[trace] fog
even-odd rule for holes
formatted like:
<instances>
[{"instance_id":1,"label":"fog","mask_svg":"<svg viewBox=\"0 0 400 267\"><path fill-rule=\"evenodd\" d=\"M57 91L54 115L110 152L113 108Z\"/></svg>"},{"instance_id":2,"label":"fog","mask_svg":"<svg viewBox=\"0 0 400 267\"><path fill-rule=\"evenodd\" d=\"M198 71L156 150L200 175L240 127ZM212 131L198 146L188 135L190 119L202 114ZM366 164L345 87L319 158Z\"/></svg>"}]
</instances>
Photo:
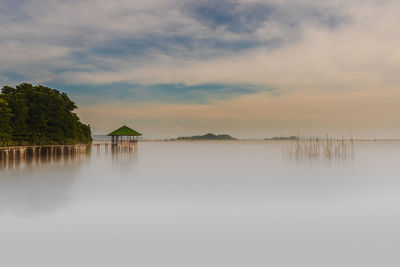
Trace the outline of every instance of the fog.
<instances>
[{"instance_id":1,"label":"fog","mask_svg":"<svg viewBox=\"0 0 400 267\"><path fill-rule=\"evenodd\" d=\"M354 158L343 160L295 160L284 157L286 142L141 142L137 152L114 155L101 150L68 162L56 161L21 166L15 165L0 170L0 266L244 266L397 266L398 258L396 249L400 243L398 227L400 220L400 187L398 161L400 154L400 142L356 142Z\"/></svg>"}]
</instances>

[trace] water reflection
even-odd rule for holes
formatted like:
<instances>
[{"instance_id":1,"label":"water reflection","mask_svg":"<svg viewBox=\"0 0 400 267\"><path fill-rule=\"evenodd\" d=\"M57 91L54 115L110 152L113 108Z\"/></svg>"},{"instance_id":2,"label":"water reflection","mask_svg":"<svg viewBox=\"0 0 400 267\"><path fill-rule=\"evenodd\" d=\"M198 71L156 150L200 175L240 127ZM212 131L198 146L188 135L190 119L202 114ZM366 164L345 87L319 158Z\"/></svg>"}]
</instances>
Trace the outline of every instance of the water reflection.
<instances>
[{"instance_id":1,"label":"water reflection","mask_svg":"<svg viewBox=\"0 0 400 267\"><path fill-rule=\"evenodd\" d=\"M120 146L108 144L97 143L93 145L93 151L97 159L103 158L110 159L113 164L121 166L132 166L136 159L139 151L138 144L126 146Z\"/></svg>"},{"instance_id":2,"label":"water reflection","mask_svg":"<svg viewBox=\"0 0 400 267\"><path fill-rule=\"evenodd\" d=\"M92 151L88 150L84 153L70 154L57 154L45 157L39 156L33 156L19 157L15 159L9 159L0 161L0 174L4 174L13 173L17 171L30 171L35 168L46 168L59 167L65 165L70 165L81 161L88 158L91 152Z\"/></svg>"},{"instance_id":3,"label":"water reflection","mask_svg":"<svg viewBox=\"0 0 400 267\"><path fill-rule=\"evenodd\" d=\"M109 149L104 146L100 147L93 146L82 153L68 154L56 154L44 157L38 155L34 156L20 157L0 161L0 214L12 214L20 216L28 216L36 214L47 214L55 212L67 206L72 199L71 194L71 187L75 182L77 177L82 176L82 171L95 160L106 161L110 161L121 166L132 166L135 156L138 151L137 147L131 150L115 150Z\"/></svg>"},{"instance_id":4,"label":"water reflection","mask_svg":"<svg viewBox=\"0 0 400 267\"><path fill-rule=\"evenodd\" d=\"M138 146L136 145L131 148L127 147L123 148L122 150L116 149L111 149L111 156L112 162L114 165L118 165L118 166L127 168L132 166L135 162L137 158L136 156L138 153Z\"/></svg>"},{"instance_id":5,"label":"water reflection","mask_svg":"<svg viewBox=\"0 0 400 267\"><path fill-rule=\"evenodd\" d=\"M398 161L400 157L400 143L356 143L357 156L353 168L343 168L336 164L310 164L310 168L298 168L296 160L282 160L281 154L285 143L279 142L142 142L138 154L113 154L109 148L107 154L104 147L92 150L90 157L75 164L51 168L25 168L12 177L2 176L0 187L0 249L4 266L29 266L33 260L44 266L73 266L78 262L86 266L163 266L166 262L174 266L192 266L195 259L200 259L195 266L205 266L212 262L219 266L326 266L329 258L328 266L339 266L345 262L350 266L379 266L396 261L400 215L400 187ZM30 215L34 212L41 213L33 218L24 218L10 214ZM305 167L309 162L300 162Z\"/></svg>"},{"instance_id":6,"label":"water reflection","mask_svg":"<svg viewBox=\"0 0 400 267\"><path fill-rule=\"evenodd\" d=\"M0 172L0 213L7 213L24 216L45 213L52 213L67 205L70 200L69 190L74 181L74 177L79 173L79 168L88 158L91 154L79 154L71 156L44 158L28 158L25 160L12 160L7 162Z\"/></svg>"}]
</instances>

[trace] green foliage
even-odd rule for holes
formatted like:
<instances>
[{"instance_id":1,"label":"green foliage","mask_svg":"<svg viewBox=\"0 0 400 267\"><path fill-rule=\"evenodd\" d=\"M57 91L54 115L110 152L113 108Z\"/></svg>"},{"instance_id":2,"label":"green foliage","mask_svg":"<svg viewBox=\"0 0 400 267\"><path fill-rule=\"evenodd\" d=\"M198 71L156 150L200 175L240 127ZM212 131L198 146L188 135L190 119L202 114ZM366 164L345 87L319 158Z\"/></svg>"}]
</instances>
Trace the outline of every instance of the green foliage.
<instances>
[{"instance_id":1,"label":"green foliage","mask_svg":"<svg viewBox=\"0 0 400 267\"><path fill-rule=\"evenodd\" d=\"M8 106L8 103L3 99L2 99L0 95L0 141L1 143L5 143L11 141L12 133L12 129L10 125L10 121L12 116L11 110Z\"/></svg>"},{"instance_id":2,"label":"green foliage","mask_svg":"<svg viewBox=\"0 0 400 267\"><path fill-rule=\"evenodd\" d=\"M30 84L24 83L13 88L8 86L3 87L0 95L8 106L11 116L8 120L10 126L12 130L11 140L18 143L22 142L40 144L48 144L52 143L59 144L88 143L92 142L90 126L81 123L77 115L73 112L77 107L75 103L64 93L62 93L57 90L42 86L34 86ZM1 113L2 120L7 120Z\"/></svg>"}]
</instances>

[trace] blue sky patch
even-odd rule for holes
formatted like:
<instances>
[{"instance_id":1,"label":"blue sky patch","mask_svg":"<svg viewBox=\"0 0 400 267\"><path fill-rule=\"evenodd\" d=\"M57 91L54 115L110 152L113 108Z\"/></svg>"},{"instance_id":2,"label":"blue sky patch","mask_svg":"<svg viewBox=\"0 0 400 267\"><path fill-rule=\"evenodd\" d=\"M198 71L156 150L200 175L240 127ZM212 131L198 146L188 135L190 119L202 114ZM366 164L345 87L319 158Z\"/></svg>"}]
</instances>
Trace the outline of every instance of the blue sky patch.
<instances>
[{"instance_id":1,"label":"blue sky patch","mask_svg":"<svg viewBox=\"0 0 400 267\"><path fill-rule=\"evenodd\" d=\"M277 88L263 86L250 84L226 84L212 83L192 85L187 85L183 83L157 84L148 85L140 84L117 83L102 85L79 85L49 84L48 86L56 88L68 93L79 104L91 104L105 102L112 100L135 102L157 102L180 103L207 103L213 100L229 99L241 95L252 94L260 92L277 92Z\"/></svg>"}]
</instances>

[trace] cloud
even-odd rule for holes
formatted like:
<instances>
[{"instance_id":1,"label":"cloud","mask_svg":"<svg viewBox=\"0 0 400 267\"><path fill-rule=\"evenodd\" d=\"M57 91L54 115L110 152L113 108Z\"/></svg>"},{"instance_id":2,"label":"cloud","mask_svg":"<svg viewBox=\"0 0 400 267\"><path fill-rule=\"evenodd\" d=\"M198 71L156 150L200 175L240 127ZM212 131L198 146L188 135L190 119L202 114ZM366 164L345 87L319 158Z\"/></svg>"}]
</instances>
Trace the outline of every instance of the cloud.
<instances>
[{"instance_id":1,"label":"cloud","mask_svg":"<svg viewBox=\"0 0 400 267\"><path fill-rule=\"evenodd\" d=\"M269 20L275 11L275 8L271 5L267 3L248 3L242 4L238 1L226 0L221 1L202 1L190 2L187 6L187 10L195 19L211 28L216 29L219 27L223 27L227 31L235 33L249 33L253 32L262 26L265 21Z\"/></svg>"},{"instance_id":2,"label":"cloud","mask_svg":"<svg viewBox=\"0 0 400 267\"><path fill-rule=\"evenodd\" d=\"M333 90L370 90L379 88L384 92L385 88L397 87L400 81L398 77L399 55L398 45L400 38L393 34L397 29L400 22L396 12L398 5L392 2L379 6L367 2L350 8L348 12L353 14L351 24L333 31L326 28L313 25L304 26L301 39L292 44L273 49L266 47L259 47L223 56L205 59L172 57L158 55L155 59L137 66L116 59L112 64L116 68L108 71L87 72L83 71L64 73L62 78L66 81L78 80L93 84L110 83L120 80L147 84L155 83L177 83L181 82L191 85L205 83L247 83L277 87L283 90L307 90L311 93L320 90L326 91Z\"/></svg>"},{"instance_id":3,"label":"cloud","mask_svg":"<svg viewBox=\"0 0 400 267\"><path fill-rule=\"evenodd\" d=\"M313 22L325 27L334 28L347 21L347 14L341 10L329 9L329 5L326 6L322 5L305 3L301 1L282 3L271 1L264 1L260 2L256 1L247 2L230 0L216 1L205 0L201 1L191 2L187 5L188 12L201 23L213 29L223 28L226 31L238 34L244 33L246 34L253 33L257 30L264 27L269 22L275 23L288 30L292 33L300 28L304 24Z\"/></svg>"},{"instance_id":4,"label":"cloud","mask_svg":"<svg viewBox=\"0 0 400 267\"><path fill-rule=\"evenodd\" d=\"M246 51L262 48L276 49L297 41L301 38L305 25L314 24L331 29L337 28L346 19L346 14L340 9L330 9L323 5L314 5L301 1L291 3L225 0L221 1L134 1L120 0L117 4L102 0L77 1L73 0L59 1L40 0L36 1L4 1L1 6L3 11L0 27L0 43L1 61L7 63L0 66L0 73L9 72L18 73L20 77L26 76L25 80L44 81L54 80L75 74L79 77L81 73L87 74L120 73L122 68L134 69L169 62L173 59L174 63L212 60L216 58L227 58ZM28 69L42 68L42 76L31 76ZM71 84L85 81L70 79ZM115 80L112 82L122 82L125 80Z\"/></svg>"}]
</instances>

